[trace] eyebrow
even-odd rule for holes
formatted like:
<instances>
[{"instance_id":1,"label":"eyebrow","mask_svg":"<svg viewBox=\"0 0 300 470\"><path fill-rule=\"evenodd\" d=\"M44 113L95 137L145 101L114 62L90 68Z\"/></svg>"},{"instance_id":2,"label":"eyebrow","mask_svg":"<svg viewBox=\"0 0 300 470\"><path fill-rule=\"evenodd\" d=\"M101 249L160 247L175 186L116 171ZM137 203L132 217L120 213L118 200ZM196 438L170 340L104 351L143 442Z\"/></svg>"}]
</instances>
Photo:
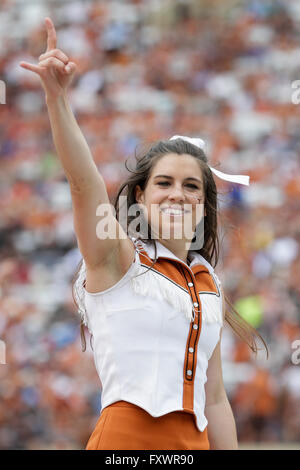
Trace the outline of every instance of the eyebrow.
<instances>
[{"instance_id":1,"label":"eyebrow","mask_svg":"<svg viewBox=\"0 0 300 470\"><path fill-rule=\"evenodd\" d=\"M202 181L200 179L192 177L188 177L184 179L186 180L184 181L188 180L192 180L195 181L200 184L202 185ZM156 175L154 178L154 179L159 177L163 177L169 179L173 179L173 177L166 175Z\"/></svg>"}]
</instances>

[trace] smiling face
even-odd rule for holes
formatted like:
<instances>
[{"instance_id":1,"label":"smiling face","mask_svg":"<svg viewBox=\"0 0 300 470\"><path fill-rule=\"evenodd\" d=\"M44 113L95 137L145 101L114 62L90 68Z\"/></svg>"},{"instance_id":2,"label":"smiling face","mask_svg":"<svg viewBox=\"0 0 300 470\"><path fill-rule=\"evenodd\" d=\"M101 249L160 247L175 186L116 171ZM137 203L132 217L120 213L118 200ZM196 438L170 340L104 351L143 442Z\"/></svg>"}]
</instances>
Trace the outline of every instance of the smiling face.
<instances>
[{"instance_id":1,"label":"smiling face","mask_svg":"<svg viewBox=\"0 0 300 470\"><path fill-rule=\"evenodd\" d=\"M152 169L149 180L144 191L138 186L136 188L136 201L142 206L145 218L147 219L155 238L162 239L171 239L192 240L197 225L203 217L204 205L204 192L202 172L199 163L196 158L186 154L179 155L173 153L162 156L156 163Z\"/></svg>"}]
</instances>

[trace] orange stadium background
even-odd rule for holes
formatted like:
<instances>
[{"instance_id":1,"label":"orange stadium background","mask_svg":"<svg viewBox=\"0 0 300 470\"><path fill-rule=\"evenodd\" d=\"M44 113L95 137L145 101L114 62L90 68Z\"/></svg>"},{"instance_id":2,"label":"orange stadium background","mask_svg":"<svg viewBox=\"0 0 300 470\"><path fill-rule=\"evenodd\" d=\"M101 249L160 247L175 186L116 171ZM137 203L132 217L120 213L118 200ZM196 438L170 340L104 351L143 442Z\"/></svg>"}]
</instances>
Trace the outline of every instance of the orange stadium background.
<instances>
[{"instance_id":1,"label":"orange stadium background","mask_svg":"<svg viewBox=\"0 0 300 470\"><path fill-rule=\"evenodd\" d=\"M216 269L227 293L240 313L260 332L268 344L270 355L268 361L263 351L256 356L225 326L222 347L224 383L234 412L241 449L300 449L300 271L299 254L300 232L300 110L296 94L300 78L299 5L298 0L195 0L159 1L155 0L73 1L2 0L0 14L0 77L1 81L0 128L0 351L0 449L83 449L93 429L101 407L100 383L96 373L89 340L85 354L81 352L79 318L72 300L71 281L81 257L74 233L69 188L53 146L44 94L37 77L19 66L20 60L36 63L46 44L44 18L50 15L57 29L58 47L66 52L78 66L78 71L69 93L70 102L112 199L127 173L124 164L140 145L177 134L203 138L208 144L209 163L224 172L250 175L250 186L231 185L218 179L221 232L221 257Z\"/></svg>"}]
</instances>

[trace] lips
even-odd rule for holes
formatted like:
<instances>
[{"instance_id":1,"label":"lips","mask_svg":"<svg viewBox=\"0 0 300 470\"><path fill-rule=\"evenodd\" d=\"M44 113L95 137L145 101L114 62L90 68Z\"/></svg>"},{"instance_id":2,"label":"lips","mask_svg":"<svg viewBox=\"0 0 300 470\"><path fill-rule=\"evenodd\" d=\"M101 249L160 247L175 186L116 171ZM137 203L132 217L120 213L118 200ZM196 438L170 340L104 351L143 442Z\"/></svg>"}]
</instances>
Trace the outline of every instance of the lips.
<instances>
[{"instance_id":1,"label":"lips","mask_svg":"<svg viewBox=\"0 0 300 470\"><path fill-rule=\"evenodd\" d=\"M181 216L186 213L187 213L191 212L184 209L181 207L164 207L159 210L165 214L176 216Z\"/></svg>"}]
</instances>

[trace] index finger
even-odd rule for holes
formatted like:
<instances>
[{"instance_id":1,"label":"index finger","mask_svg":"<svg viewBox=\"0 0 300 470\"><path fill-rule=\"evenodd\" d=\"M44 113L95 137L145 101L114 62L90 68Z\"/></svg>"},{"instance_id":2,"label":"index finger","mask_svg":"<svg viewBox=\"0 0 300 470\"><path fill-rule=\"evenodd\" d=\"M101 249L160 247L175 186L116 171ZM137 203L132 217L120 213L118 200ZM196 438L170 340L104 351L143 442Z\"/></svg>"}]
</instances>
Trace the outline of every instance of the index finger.
<instances>
[{"instance_id":1,"label":"index finger","mask_svg":"<svg viewBox=\"0 0 300 470\"><path fill-rule=\"evenodd\" d=\"M47 30L47 48L46 52L48 52L51 50L56 48L57 39L56 36L56 31L54 25L52 21L48 16L46 19L45 17L45 22Z\"/></svg>"}]
</instances>

